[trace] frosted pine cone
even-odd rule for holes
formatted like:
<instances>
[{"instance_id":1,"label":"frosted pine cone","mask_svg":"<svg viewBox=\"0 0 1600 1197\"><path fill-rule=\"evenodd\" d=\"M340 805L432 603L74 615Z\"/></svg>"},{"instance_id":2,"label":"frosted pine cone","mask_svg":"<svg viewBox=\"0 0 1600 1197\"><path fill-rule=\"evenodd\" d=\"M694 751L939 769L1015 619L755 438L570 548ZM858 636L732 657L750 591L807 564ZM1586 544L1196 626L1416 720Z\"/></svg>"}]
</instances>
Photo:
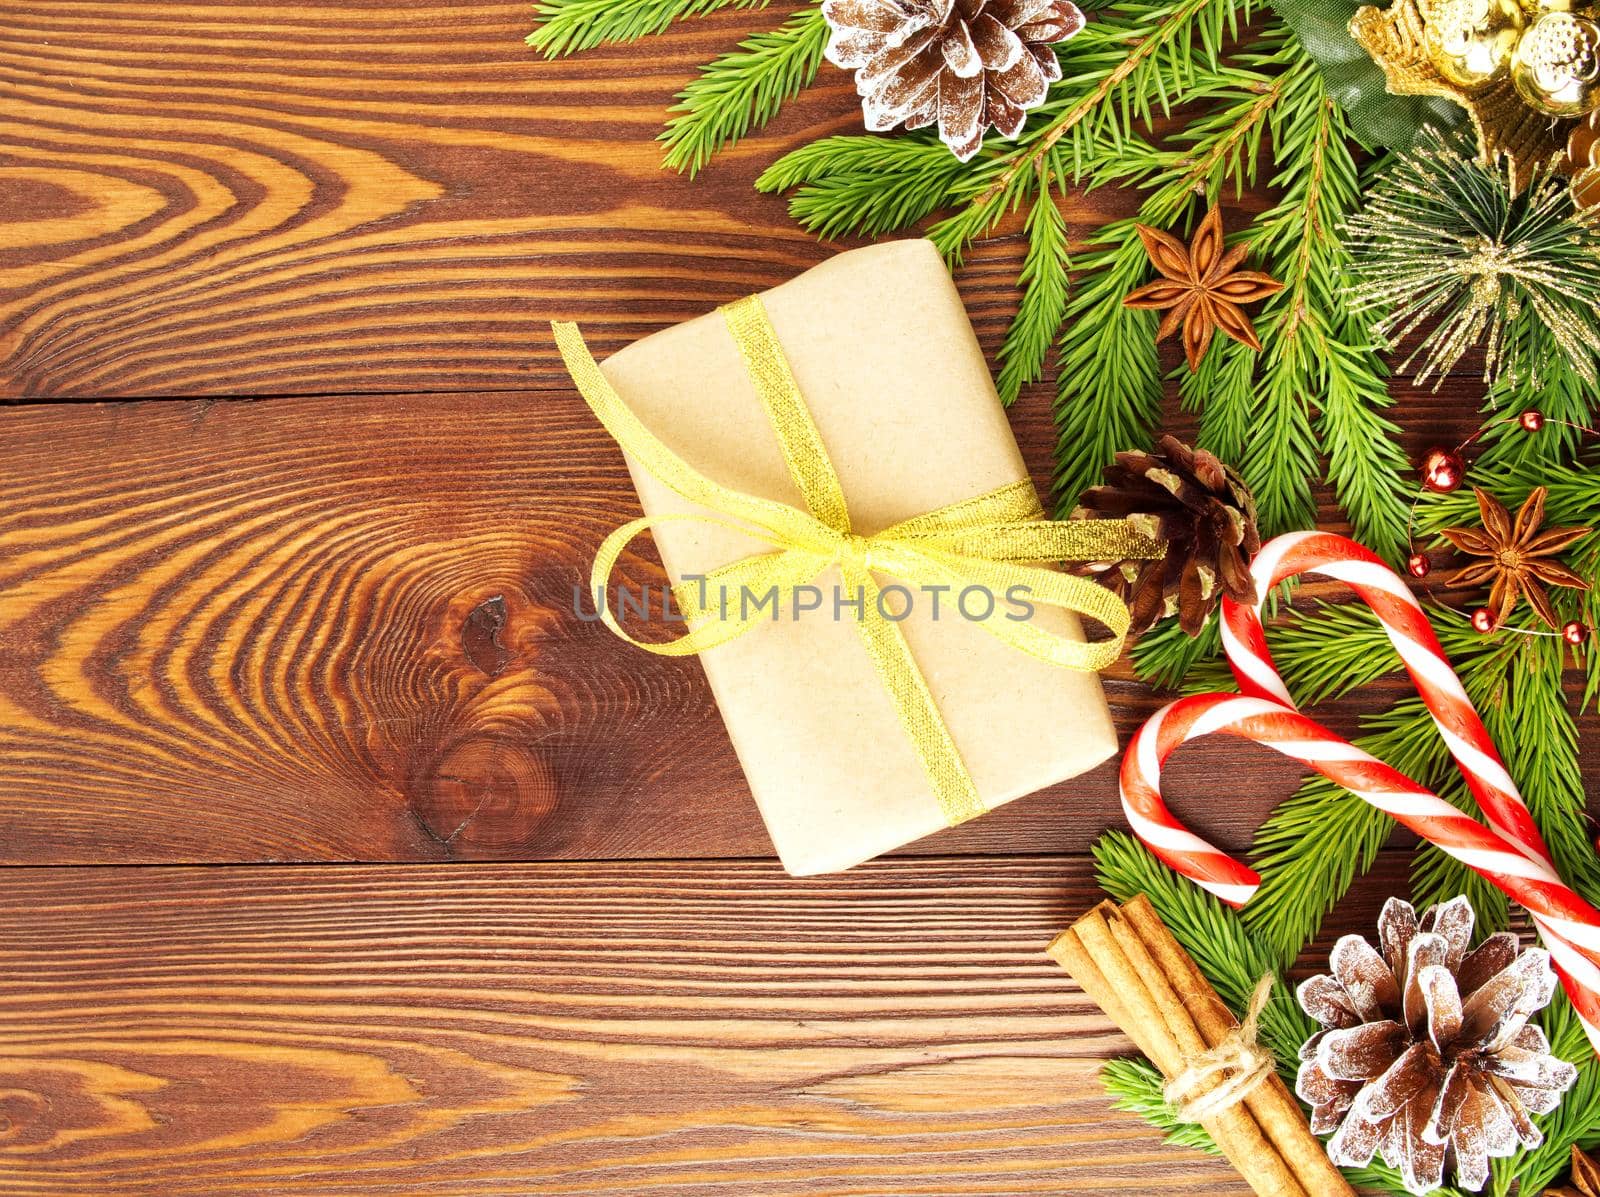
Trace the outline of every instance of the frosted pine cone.
<instances>
[{"instance_id":1,"label":"frosted pine cone","mask_svg":"<svg viewBox=\"0 0 1600 1197\"><path fill-rule=\"evenodd\" d=\"M1063 76L1052 46L1075 35L1084 25L1084 14L1069 0L823 0L822 13L833 31L825 55L834 64L854 71L868 130L885 131L902 124L909 130L938 124L940 137L962 162L971 159L981 147L985 131L992 126L1006 138L1017 136L1029 110L1045 101L1049 85Z\"/></svg>"},{"instance_id":2,"label":"frosted pine cone","mask_svg":"<svg viewBox=\"0 0 1600 1197\"><path fill-rule=\"evenodd\" d=\"M1529 1114L1551 1112L1577 1077L1574 1066L1551 1055L1547 1036L1528 1020L1553 997L1556 982L1544 949L1519 950L1515 934L1497 933L1469 952L1474 916L1468 900L1459 898L1427 910L1420 922L1410 904L1391 898L1379 919L1381 952L1356 935L1340 938L1331 955L1332 976L1315 976L1298 987L1299 1003L1323 1028L1303 1045L1296 1092L1314 1107L1310 1128L1319 1135L1336 1130L1326 1149L1339 1166L1365 1167L1376 1152L1401 1173L1408 1192L1422 1194L1440 1187L1451 1156L1458 1185L1477 1191L1489 1180L1489 1160L1543 1141Z\"/></svg>"}]
</instances>

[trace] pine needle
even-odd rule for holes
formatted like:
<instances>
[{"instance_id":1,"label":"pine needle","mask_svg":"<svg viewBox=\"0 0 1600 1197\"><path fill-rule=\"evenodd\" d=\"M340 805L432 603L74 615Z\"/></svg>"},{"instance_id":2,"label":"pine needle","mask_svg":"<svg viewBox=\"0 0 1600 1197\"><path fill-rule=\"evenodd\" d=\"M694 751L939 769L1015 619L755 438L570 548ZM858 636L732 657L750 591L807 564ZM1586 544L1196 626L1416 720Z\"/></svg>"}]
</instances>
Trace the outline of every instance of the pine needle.
<instances>
[{"instance_id":1,"label":"pine needle","mask_svg":"<svg viewBox=\"0 0 1600 1197\"><path fill-rule=\"evenodd\" d=\"M1068 229L1053 188L1043 188L1035 200L1025 224L1028 246L1019 281L1022 290L1018 311L998 352L1001 366L996 385L1001 401L1008 406L1015 401L1024 385L1037 381L1044 372L1046 360L1064 318L1068 295Z\"/></svg>"},{"instance_id":2,"label":"pine needle","mask_svg":"<svg viewBox=\"0 0 1600 1197\"><path fill-rule=\"evenodd\" d=\"M1150 685L1165 689L1175 689L1183 684L1197 663L1216 658L1220 652L1220 621L1215 616L1207 621L1199 636L1189 637L1174 618L1160 622L1137 640L1132 651L1133 664L1139 677Z\"/></svg>"},{"instance_id":3,"label":"pine needle","mask_svg":"<svg viewBox=\"0 0 1600 1197\"><path fill-rule=\"evenodd\" d=\"M1162 406L1160 371L1153 337L1156 322L1152 313L1123 307L1122 298L1143 279L1148 261L1128 222L1113 222L1091 238L1097 248L1079 256L1085 270L1070 300L1058 352L1056 415L1058 434L1055 459L1055 482L1061 516L1070 513L1083 489L1099 482L1102 470L1119 451L1149 448Z\"/></svg>"},{"instance_id":4,"label":"pine needle","mask_svg":"<svg viewBox=\"0 0 1600 1197\"><path fill-rule=\"evenodd\" d=\"M1261 1043L1277 1058L1280 1075L1292 1086L1299 1062L1299 1047L1317 1027L1299 1006L1274 959L1282 954L1260 943L1244 918L1165 866L1129 835L1110 831L1094 847L1099 883L1115 900L1126 901L1139 894L1147 895L1168 927L1235 1015L1242 1009L1260 976L1272 971L1280 981L1261 1017ZM1588 1148L1600 1141L1600 1065L1563 993L1559 992L1541 1017L1555 1053L1579 1065L1579 1079L1555 1113L1535 1118L1547 1138L1541 1147L1492 1161L1491 1193L1504 1197L1521 1181L1521 1192L1537 1192L1562 1174L1573 1142ZM1132 1111L1167 1134L1169 1141L1206 1151L1214 1150L1203 1130L1178 1123L1162 1095L1162 1075L1145 1060L1135 1059L1108 1063L1101 1078L1119 1108ZM1398 1196L1406 1191L1399 1173L1376 1160L1369 1167L1341 1170L1351 1184ZM1469 1197L1462 1189L1447 1185L1435 1191L1443 1197ZM1272 900L1263 890L1245 908L1244 913ZM1286 956L1292 962L1304 943Z\"/></svg>"},{"instance_id":5,"label":"pine needle","mask_svg":"<svg viewBox=\"0 0 1600 1197\"><path fill-rule=\"evenodd\" d=\"M916 134L891 138L861 135L835 136L808 143L775 161L756 181L757 190L771 194L797 189L790 203L790 214L808 231L826 240L856 234L876 236L915 224L946 203L950 190L966 169L938 139Z\"/></svg>"},{"instance_id":6,"label":"pine needle","mask_svg":"<svg viewBox=\"0 0 1600 1197\"><path fill-rule=\"evenodd\" d=\"M1147 1123L1164 1132L1164 1141L1169 1144L1198 1150L1210 1155L1221 1155L1220 1150L1207 1132L1197 1123L1183 1123L1178 1121L1172 1108L1164 1096L1165 1079L1155 1066L1142 1058L1110 1060L1101 1071L1100 1080L1112 1098L1114 1108L1136 1114Z\"/></svg>"},{"instance_id":7,"label":"pine needle","mask_svg":"<svg viewBox=\"0 0 1600 1197\"><path fill-rule=\"evenodd\" d=\"M1120 903L1142 894L1149 898L1163 921L1236 1017L1245 1010L1262 975L1280 972L1272 953L1252 936L1238 915L1205 891L1166 867L1131 836L1121 832L1108 832L1093 847L1101 887ZM1297 1050L1315 1027L1295 1002L1291 990L1281 979L1261 1016L1261 1041L1278 1059L1280 1073L1291 1083L1298 1063Z\"/></svg>"},{"instance_id":8,"label":"pine needle","mask_svg":"<svg viewBox=\"0 0 1600 1197\"><path fill-rule=\"evenodd\" d=\"M1593 424L1600 401L1600 391L1583 381L1586 374L1600 368L1600 359L1591 361L1588 369L1563 368L1564 352L1549 328L1530 307L1511 317L1506 332L1509 344L1506 358L1544 364L1544 370L1519 372L1503 371L1490 388L1484 404L1485 430L1480 442L1484 447L1481 465L1489 467L1510 467L1533 462L1560 465L1577 457L1585 439L1579 429ZM1507 413L1518 413L1530 409L1540 410L1546 417L1545 426L1535 435L1526 434L1517 423L1504 420ZM1594 359L1600 348L1591 344L1589 356Z\"/></svg>"},{"instance_id":9,"label":"pine needle","mask_svg":"<svg viewBox=\"0 0 1600 1197\"><path fill-rule=\"evenodd\" d=\"M750 9L766 7L770 0L541 0L533 9L538 26L526 38L527 44L552 59L595 48L605 43L625 43L663 32L676 21L728 8Z\"/></svg>"},{"instance_id":10,"label":"pine needle","mask_svg":"<svg viewBox=\"0 0 1600 1197\"><path fill-rule=\"evenodd\" d=\"M1379 174L1365 208L1349 217L1348 228L1354 259L1353 302L1376 319L1376 333L1392 346L1421 331L1416 348L1401 365L1402 370L1421 360L1414 377L1419 384L1435 377L1436 387L1470 349L1483 347L1485 382L1506 373L1536 381L1547 373L1547 363L1522 355L1528 344L1511 328L1522 312L1531 312L1560 350L1568 367L1592 385L1597 382L1592 333L1600 317L1600 221L1578 212L1566 179L1544 168L1524 188L1515 187L1508 164L1484 165L1469 134L1446 135L1428 128L1415 147Z\"/></svg>"},{"instance_id":11,"label":"pine needle","mask_svg":"<svg viewBox=\"0 0 1600 1197\"><path fill-rule=\"evenodd\" d=\"M1338 283L1349 266L1339 227L1361 203L1361 187L1345 116L1327 94L1320 72L1293 39L1283 35L1277 43L1264 38L1260 64L1279 63L1285 74L1285 98L1271 116L1281 166L1270 185L1281 190L1281 200L1256 220L1252 234L1252 251L1286 286L1263 307L1257 327L1267 351L1261 356L1255 415L1237 464L1257 496L1264 532L1273 534L1315 524L1316 512L1309 484L1323 451L1328 455L1328 476L1360 539L1392 560L1402 554L1408 496L1401 480L1410 467L1396 445L1396 427L1379 413L1392 402L1383 384L1384 369L1366 329L1351 314ZM1230 343L1224 352L1249 352Z\"/></svg>"},{"instance_id":12,"label":"pine needle","mask_svg":"<svg viewBox=\"0 0 1600 1197\"><path fill-rule=\"evenodd\" d=\"M754 35L732 52L721 56L702 68L701 75L682 91L660 139L666 146L665 166L694 175L707 164L716 152L770 121L786 102L812 82L821 64L830 30L819 9L805 9L795 14L779 29Z\"/></svg>"},{"instance_id":13,"label":"pine needle","mask_svg":"<svg viewBox=\"0 0 1600 1197\"><path fill-rule=\"evenodd\" d=\"M1440 640L1526 800L1564 876L1585 894L1600 893L1600 865L1590 844L1574 717L1563 692L1559 639L1517 636L1479 637L1458 614L1440 610L1432 616ZM1264 887L1244 912L1245 922L1285 957L1309 939L1358 875L1369 869L1392 827L1392 820L1327 780L1317 776L1278 807L1258 832L1252 852ZM1299 703L1308 704L1340 696L1398 669L1399 660L1370 611L1361 605L1317 606L1274 628L1270 637L1275 663ZM1468 812L1478 814L1421 698L1400 699L1388 712L1363 717L1357 745ZM1413 893L1423 903L1466 893L1473 898L1484 928L1504 927L1510 914L1504 895L1458 862L1424 844L1413 868ZM1593 517L1600 528L1600 476L1576 469L1554 478L1561 492L1550 518L1566 523ZM1469 521L1464 507L1471 496L1450 495L1425 508L1419 522L1428 528ZM1520 502L1515 484L1502 479L1503 499ZM1578 604L1591 596L1557 594L1560 602ZM1592 561L1591 550L1579 546L1578 560Z\"/></svg>"}]
</instances>

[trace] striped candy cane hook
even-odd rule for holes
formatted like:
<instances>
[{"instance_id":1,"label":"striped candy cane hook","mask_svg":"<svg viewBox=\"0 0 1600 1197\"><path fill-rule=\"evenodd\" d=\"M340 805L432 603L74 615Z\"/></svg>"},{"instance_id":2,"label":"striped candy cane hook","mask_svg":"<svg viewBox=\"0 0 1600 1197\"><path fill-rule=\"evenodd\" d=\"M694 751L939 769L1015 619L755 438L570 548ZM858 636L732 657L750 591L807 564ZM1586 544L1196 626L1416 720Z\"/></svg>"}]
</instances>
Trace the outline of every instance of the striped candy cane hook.
<instances>
[{"instance_id":1,"label":"striped candy cane hook","mask_svg":"<svg viewBox=\"0 0 1600 1197\"><path fill-rule=\"evenodd\" d=\"M1410 587L1374 553L1346 537L1314 532L1284 535L1266 544L1251 566L1259 598L1254 608L1224 600L1222 638L1225 654L1244 694L1266 698L1296 709L1268 650L1260 609L1271 589L1286 579L1310 572L1344 582L1372 609L1407 670L1490 826L1521 848L1528 857L1552 866L1551 856L1525 804Z\"/></svg>"},{"instance_id":2,"label":"striped candy cane hook","mask_svg":"<svg viewBox=\"0 0 1600 1197\"><path fill-rule=\"evenodd\" d=\"M1136 834L1167 864L1231 905L1243 905L1261 885L1259 875L1189 831L1166 808L1159 790L1161 768L1182 743L1216 732L1241 736L1295 758L1359 796L1490 880L1531 913L1592 1044L1600 1051L1600 913L1561 881L1531 816L1408 586L1371 552L1345 538L1323 532L1279 537L1263 548L1252 568L1261 597L1286 578L1308 572L1344 580L1372 607L1402 659L1487 820L1486 826L1297 711L1267 649L1259 608L1223 601L1223 644L1244 696L1208 695L1182 700L1157 713L1137 734L1123 762L1121 784L1123 807Z\"/></svg>"}]
</instances>

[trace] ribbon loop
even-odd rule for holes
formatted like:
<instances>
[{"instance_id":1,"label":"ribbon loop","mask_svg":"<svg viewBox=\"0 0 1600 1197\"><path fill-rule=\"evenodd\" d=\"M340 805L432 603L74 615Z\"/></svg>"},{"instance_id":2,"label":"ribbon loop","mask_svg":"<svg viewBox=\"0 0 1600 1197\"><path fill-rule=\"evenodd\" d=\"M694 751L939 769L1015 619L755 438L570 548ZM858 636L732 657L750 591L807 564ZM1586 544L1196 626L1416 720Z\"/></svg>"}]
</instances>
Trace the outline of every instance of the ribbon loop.
<instances>
[{"instance_id":1,"label":"ribbon loop","mask_svg":"<svg viewBox=\"0 0 1600 1197\"><path fill-rule=\"evenodd\" d=\"M1046 561L1160 558L1166 547L1122 521L1047 521L1031 483L1025 479L915 517L867 537L854 531L839 479L760 300L754 296L723 309L724 319L774 431L807 510L725 488L698 473L651 434L604 377L574 324L553 324L557 346L581 395L623 450L677 494L708 512L643 517L621 526L603 541L590 576L606 627L636 646L660 655L687 656L710 650L749 632L833 566L851 593L862 593L856 628L951 826L986 810L897 623L883 612L876 575L885 574L911 586L985 587L995 604L1022 595L1025 601L1073 612L1104 624L1113 638L1089 643L1003 616L981 619L979 624L1009 646L1061 667L1082 671L1099 670L1119 656L1131 619L1121 599L1093 582L1041 567ZM769 546L672 590L690 630L673 641L642 641L628 634L603 598L612 573L633 539L668 521L692 521L733 529Z\"/></svg>"}]
</instances>

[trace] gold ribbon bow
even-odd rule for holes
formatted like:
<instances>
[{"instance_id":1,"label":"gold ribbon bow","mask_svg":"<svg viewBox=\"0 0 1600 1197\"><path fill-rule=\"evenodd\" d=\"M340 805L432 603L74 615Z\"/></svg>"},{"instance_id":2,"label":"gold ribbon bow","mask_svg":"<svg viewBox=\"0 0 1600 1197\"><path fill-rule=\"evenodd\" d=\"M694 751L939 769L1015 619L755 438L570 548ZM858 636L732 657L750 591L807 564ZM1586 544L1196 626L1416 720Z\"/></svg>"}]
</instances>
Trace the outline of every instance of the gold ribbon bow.
<instances>
[{"instance_id":1,"label":"gold ribbon bow","mask_svg":"<svg viewBox=\"0 0 1600 1197\"><path fill-rule=\"evenodd\" d=\"M614 566L632 540L662 522L687 520L733 528L772 547L715 569L695 587L679 584L673 592L691 628L672 642L643 642L627 634L604 598L597 600L603 620L615 634L653 653L676 657L697 654L741 636L762 619L760 606L754 613L699 601L710 593L791 595L837 565L849 590L865 599L856 609L861 637L918 754L947 822L953 826L986 810L899 628L883 614L875 573L918 586L980 587L997 596L1025 589L1029 602L1058 607L1098 621L1112 631L1113 639L1089 643L1054 634L1025 621L985 619L979 625L1005 643L1044 661L1076 671L1098 671L1119 657L1131 618L1117 595L1090 581L1039 566L1043 561L1160 558L1165 545L1134 531L1126 521L1046 521L1032 484L1026 479L897 524L868 537L854 533L841 485L758 296L721 309L809 511L719 486L693 469L647 430L602 374L574 324L554 323L556 344L578 389L606 430L632 458L682 497L717 514L677 514L639 518L619 527L602 542L591 571L590 590L603 597Z\"/></svg>"}]
</instances>

